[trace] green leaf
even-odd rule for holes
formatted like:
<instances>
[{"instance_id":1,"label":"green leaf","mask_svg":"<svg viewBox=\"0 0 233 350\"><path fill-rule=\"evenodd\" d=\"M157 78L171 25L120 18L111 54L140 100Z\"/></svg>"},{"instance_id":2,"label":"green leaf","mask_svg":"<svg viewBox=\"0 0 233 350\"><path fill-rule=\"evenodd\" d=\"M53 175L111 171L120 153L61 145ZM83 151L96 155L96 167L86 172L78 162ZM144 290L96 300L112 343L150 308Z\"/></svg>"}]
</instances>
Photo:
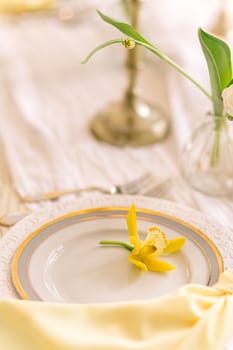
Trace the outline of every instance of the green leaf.
<instances>
[{"instance_id":1,"label":"green leaf","mask_svg":"<svg viewBox=\"0 0 233 350\"><path fill-rule=\"evenodd\" d=\"M155 46L148 41L130 25L126 23L116 21L109 17L98 11L98 13L103 20L108 23L112 25L120 31L129 37L135 40L136 44L144 47L148 50L152 52L164 61L171 66L188 79L198 88L214 103L215 101L213 97L194 79L180 66L177 64L170 58L162 52ZM115 40L111 40L104 43L100 45L93 49L82 63L87 63L89 60L95 53L103 48L113 44L120 43L124 44L124 39L116 39ZM222 102L220 98L219 104L222 106ZM214 112L218 115L217 111Z\"/></svg>"},{"instance_id":2,"label":"green leaf","mask_svg":"<svg viewBox=\"0 0 233 350\"><path fill-rule=\"evenodd\" d=\"M112 25L120 31L126 35L132 38L136 41L136 44L143 46L149 50L151 51L178 71L200 89L209 99L213 100L212 96L197 82L188 74L183 70L183 68L176 64L174 61L164 54L157 48L148 41L130 25L126 23L120 22L117 21L105 15L99 11L97 11L101 18L106 22ZM96 52L97 50L93 51ZM89 57L91 56L90 54Z\"/></svg>"},{"instance_id":3,"label":"green leaf","mask_svg":"<svg viewBox=\"0 0 233 350\"><path fill-rule=\"evenodd\" d=\"M228 46L225 42L206 32L201 29L198 30L199 39L203 52L205 56L208 67L211 85L214 108L214 113L217 115L222 115L223 105L221 96L223 89L227 87L232 78L231 54L230 50Z\"/></svg>"},{"instance_id":4,"label":"green leaf","mask_svg":"<svg viewBox=\"0 0 233 350\"><path fill-rule=\"evenodd\" d=\"M233 79L231 79L227 86L228 87L233 84Z\"/></svg>"},{"instance_id":5,"label":"green leaf","mask_svg":"<svg viewBox=\"0 0 233 350\"><path fill-rule=\"evenodd\" d=\"M149 42L143 37L130 25L126 23L120 22L117 21L105 15L99 11L97 11L101 18L107 23L111 24L124 34L134 39L144 43L149 44Z\"/></svg>"}]
</instances>

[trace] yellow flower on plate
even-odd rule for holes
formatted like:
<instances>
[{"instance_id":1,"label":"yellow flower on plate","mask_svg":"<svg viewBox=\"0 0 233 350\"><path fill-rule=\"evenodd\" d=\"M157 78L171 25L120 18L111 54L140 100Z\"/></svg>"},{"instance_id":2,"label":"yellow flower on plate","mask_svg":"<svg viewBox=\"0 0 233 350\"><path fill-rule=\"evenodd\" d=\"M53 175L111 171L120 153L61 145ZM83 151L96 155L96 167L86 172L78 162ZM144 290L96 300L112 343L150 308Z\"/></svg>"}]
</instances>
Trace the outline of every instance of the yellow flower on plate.
<instances>
[{"instance_id":1,"label":"yellow flower on plate","mask_svg":"<svg viewBox=\"0 0 233 350\"><path fill-rule=\"evenodd\" d=\"M175 269L176 267L165 261L156 259L161 255L173 253L181 249L185 242L185 238L182 237L173 239L167 239L166 234L157 227L153 226L148 229L148 233L144 241L140 239L137 227L136 216L136 208L134 203L133 203L128 213L126 218L129 234L129 240L131 244L126 243L118 241L108 241L104 240L98 243L105 245L119 246L123 247L131 252L127 259L143 271L164 272Z\"/></svg>"},{"instance_id":2,"label":"yellow flower on plate","mask_svg":"<svg viewBox=\"0 0 233 350\"><path fill-rule=\"evenodd\" d=\"M144 241L140 240L138 231L137 227L136 216L136 211L135 204L132 204L127 216L127 221L129 236L130 243L134 246L132 251L128 258L129 261L134 264L138 267L145 271L164 272L175 269L175 266L172 265L165 261L156 259L161 255L172 253L178 251L183 246L185 242L185 238L182 237L168 240L165 233L158 228L154 226L149 228L147 236Z\"/></svg>"}]
</instances>

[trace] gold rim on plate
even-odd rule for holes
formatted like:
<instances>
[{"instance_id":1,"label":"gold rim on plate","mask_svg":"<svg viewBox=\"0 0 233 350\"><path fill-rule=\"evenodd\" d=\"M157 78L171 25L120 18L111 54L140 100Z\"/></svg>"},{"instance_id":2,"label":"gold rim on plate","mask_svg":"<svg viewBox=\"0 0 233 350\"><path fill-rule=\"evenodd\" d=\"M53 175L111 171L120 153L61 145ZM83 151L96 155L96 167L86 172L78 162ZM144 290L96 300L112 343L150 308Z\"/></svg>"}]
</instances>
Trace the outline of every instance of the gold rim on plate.
<instances>
[{"instance_id":1,"label":"gold rim on plate","mask_svg":"<svg viewBox=\"0 0 233 350\"><path fill-rule=\"evenodd\" d=\"M25 249L31 241L45 229L59 222L61 222L65 219L71 218L77 216L99 212L104 212L108 213L103 216L94 215L89 217L78 218L77 222L87 221L96 219L125 217L128 210L128 207L103 207L99 208L95 208L87 209L69 213L61 216L49 221L45 224L41 226L30 234L19 246L13 258L12 262L11 273L13 284L18 294L22 299L27 300L32 300L23 287L18 273L19 269L19 263L21 256ZM184 227L189 229L194 232L197 236L202 238L207 244L211 249L215 256L219 273L219 274L224 271L224 263L221 254L219 250L212 240L207 237L202 231L190 224L176 217L163 213L151 210L137 208L137 214L148 214L153 216L151 217L139 217L140 220L149 221L154 221L154 217L161 217L169 220L169 221L177 223ZM209 258L204 248L199 244L195 240L195 244L198 245L208 260ZM112 214L110 213L114 211L118 213ZM209 260L208 262L209 266L210 264Z\"/></svg>"}]
</instances>

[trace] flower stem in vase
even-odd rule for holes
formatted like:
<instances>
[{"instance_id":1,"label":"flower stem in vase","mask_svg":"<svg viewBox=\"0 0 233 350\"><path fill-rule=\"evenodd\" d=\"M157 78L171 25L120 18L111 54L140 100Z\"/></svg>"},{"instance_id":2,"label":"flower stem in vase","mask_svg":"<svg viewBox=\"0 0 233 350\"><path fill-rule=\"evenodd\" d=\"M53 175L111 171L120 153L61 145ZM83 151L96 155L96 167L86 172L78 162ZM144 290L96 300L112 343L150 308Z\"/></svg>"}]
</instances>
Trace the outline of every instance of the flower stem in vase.
<instances>
[{"instance_id":1,"label":"flower stem in vase","mask_svg":"<svg viewBox=\"0 0 233 350\"><path fill-rule=\"evenodd\" d=\"M211 160L211 166L214 167L217 165L219 157L220 151L220 131L218 128L216 131L215 129L214 146L212 151Z\"/></svg>"}]
</instances>

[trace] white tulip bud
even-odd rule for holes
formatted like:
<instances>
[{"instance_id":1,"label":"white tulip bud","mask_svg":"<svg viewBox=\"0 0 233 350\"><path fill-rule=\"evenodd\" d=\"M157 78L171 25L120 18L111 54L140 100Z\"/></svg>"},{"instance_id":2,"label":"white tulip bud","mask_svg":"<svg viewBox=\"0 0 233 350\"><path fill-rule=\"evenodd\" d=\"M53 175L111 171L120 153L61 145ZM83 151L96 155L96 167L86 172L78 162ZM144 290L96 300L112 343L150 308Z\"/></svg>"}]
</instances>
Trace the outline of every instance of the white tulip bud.
<instances>
[{"instance_id":1,"label":"white tulip bud","mask_svg":"<svg viewBox=\"0 0 233 350\"><path fill-rule=\"evenodd\" d=\"M222 93L223 102L224 108L225 113L231 118L233 118L233 85L230 85L230 86L224 89Z\"/></svg>"}]
</instances>

